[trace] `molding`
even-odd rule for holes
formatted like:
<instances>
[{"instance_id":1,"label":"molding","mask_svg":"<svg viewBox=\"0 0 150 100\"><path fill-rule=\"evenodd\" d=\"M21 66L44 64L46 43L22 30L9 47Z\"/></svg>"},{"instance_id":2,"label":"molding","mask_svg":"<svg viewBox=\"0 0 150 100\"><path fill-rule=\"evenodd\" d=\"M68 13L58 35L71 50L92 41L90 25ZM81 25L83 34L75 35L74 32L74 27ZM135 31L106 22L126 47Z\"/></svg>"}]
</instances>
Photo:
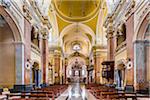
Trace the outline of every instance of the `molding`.
<instances>
[{"instance_id":1,"label":"molding","mask_svg":"<svg viewBox=\"0 0 150 100\"><path fill-rule=\"evenodd\" d=\"M126 50L127 46L125 45L127 45L126 41L124 42L122 42L115 50L115 56L116 56L122 52L122 51Z\"/></svg>"},{"instance_id":2,"label":"molding","mask_svg":"<svg viewBox=\"0 0 150 100\"><path fill-rule=\"evenodd\" d=\"M72 18L65 15L60 11L59 10L57 6L56 5L56 1L53 1L52 3L56 11L55 11L58 17L59 17L64 20L68 22L68 21L72 23L75 22L86 22L92 19L96 16L98 16L96 15L100 12L99 11L101 5L101 2L99 3L97 8L89 15L85 17L84 16L81 20L80 16L79 18ZM91 18L91 16L92 16L92 17Z\"/></svg>"},{"instance_id":3,"label":"molding","mask_svg":"<svg viewBox=\"0 0 150 100\"><path fill-rule=\"evenodd\" d=\"M38 55L40 55L41 51L40 50L35 44L31 43L31 51L32 51Z\"/></svg>"}]
</instances>

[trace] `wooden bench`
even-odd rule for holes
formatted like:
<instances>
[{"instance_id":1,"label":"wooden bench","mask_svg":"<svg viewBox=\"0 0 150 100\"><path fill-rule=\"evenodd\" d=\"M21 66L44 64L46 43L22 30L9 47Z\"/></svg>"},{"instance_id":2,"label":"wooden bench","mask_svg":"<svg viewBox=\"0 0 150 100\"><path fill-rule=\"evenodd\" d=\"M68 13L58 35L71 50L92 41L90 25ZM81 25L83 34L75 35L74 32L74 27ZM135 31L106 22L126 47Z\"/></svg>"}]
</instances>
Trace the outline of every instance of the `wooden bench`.
<instances>
[{"instance_id":1,"label":"wooden bench","mask_svg":"<svg viewBox=\"0 0 150 100\"><path fill-rule=\"evenodd\" d=\"M50 86L42 88L38 88L34 90L29 92L15 93L11 93L7 95L7 99L14 97L20 97L18 98L13 99L15 100L49 100L51 97L52 99L53 100L57 97L63 92L67 89L67 85L52 85L54 86Z\"/></svg>"},{"instance_id":2,"label":"wooden bench","mask_svg":"<svg viewBox=\"0 0 150 100\"><path fill-rule=\"evenodd\" d=\"M12 97L21 97L19 98L13 98L16 99L23 99L28 98L35 99L39 98L39 99L43 98L41 99L47 99L52 98L52 100L54 100L54 95L52 93L46 92L33 92L29 93L25 93L17 94L12 93L7 95L7 99L11 98Z\"/></svg>"}]
</instances>

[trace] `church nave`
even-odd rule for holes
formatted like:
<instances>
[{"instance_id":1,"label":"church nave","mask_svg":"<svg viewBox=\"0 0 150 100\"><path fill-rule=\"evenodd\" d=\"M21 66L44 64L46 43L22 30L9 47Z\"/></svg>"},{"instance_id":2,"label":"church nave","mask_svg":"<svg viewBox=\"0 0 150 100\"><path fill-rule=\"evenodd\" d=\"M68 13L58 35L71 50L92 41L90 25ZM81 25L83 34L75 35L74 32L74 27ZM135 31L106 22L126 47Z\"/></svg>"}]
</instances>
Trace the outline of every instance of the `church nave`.
<instances>
[{"instance_id":1,"label":"church nave","mask_svg":"<svg viewBox=\"0 0 150 100\"><path fill-rule=\"evenodd\" d=\"M0 0L0 100L150 100L150 0Z\"/></svg>"}]
</instances>

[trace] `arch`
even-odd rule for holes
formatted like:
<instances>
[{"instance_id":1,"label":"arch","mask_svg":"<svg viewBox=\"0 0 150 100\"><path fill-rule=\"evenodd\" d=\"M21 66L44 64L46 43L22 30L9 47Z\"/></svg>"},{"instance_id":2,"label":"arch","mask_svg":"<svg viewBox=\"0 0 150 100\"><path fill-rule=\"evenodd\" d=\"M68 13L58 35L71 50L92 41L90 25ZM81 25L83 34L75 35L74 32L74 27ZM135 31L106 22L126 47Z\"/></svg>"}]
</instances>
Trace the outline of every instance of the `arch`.
<instances>
[{"instance_id":1,"label":"arch","mask_svg":"<svg viewBox=\"0 0 150 100\"><path fill-rule=\"evenodd\" d=\"M103 7L102 5L103 9L102 7L99 11L97 24L95 25L97 25L96 30L96 42L102 45L107 45L107 38L105 37L106 33L104 30L103 23L104 23L104 19L103 18L107 16L104 16L104 12L103 8L106 7L103 5L107 2L104 2L102 3ZM101 27L101 28L100 29L100 27Z\"/></svg>"},{"instance_id":2,"label":"arch","mask_svg":"<svg viewBox=\"0 0 150 100\"><path fill-rule=\"evenodd\" d=\"M24 41L22 30L20 28L17 22L15 21L17 21L14 17L12 13L11 15L11 12L4 7L0 5L0 14L5 21L8 25L11 31L12 31L12 35L14 40L12 41L7 41L3 43L7 43L8 44L3 46L6 46L10 44L11 45L7 47L10 49L4 48L6 49L0 52L4 52L3 51L7 54L8 54L10 53L6 53L7 49L11 53L12 59L10 57L10 55L6 59L13 60L15 61L10 61L14 63L14 67L11 63L6 62L5 66L4 66L0 65L4 68L9 68L7 64L11 64L11 68L14 68L14 72L11 74L10 75L14 78L9 78L11 79L7 81L13 81L9 83L12 83L10 84L6 83L6 85L4 86L11 87L12 89L12 85L17 84L24 84L25 81L24 76L25 72L24 74L24 51L23 53L24 49L24 44L23 46ZM1 62L2 60L5 64L5 58L4 60L3 56L2 54L2 58ZM14 46L13 49L11 48L10 47L10 46ZM7 69L6 69L7 73L8 71ZM6 36L5 34L2 35ZM5 57L7 57L6 54ZM11 70L9 69L10 72ZM4 79L6 79L5 77ZM5 33L5 30L4 31Z\"/></svg>"},{"instance_id":3,"label":"arch","mask_svg":"<svg viewBox=\"0 0 150 100\"><path fill-rule=\"evenodd\" d=\"M148 26L149 22L148 20L147 20L150 15L150 13L146 13L148 14L144 16L146 17L142 18L144 19L140 21L139 24L138 28L137 29L133 38L133 41L140 40L144 39L144 35Z\"/></svg>"},{"instance_id":4,"label":"arch","mask_svg":"<svg viewBox=\"0 0 150 100\"><path fill-rule=\"evenodd\" d=\"M133 41L134 43L134 67L135 65L134 69L135 71L134 75L135 77L134 84L137 90L145 90L148 86L149 83L148 82L146 79L147 75L147 71L146 68L150 69L149 68L149 67L146 66L146 64L149 65L149 60L148 62L149 58L148 60L149 56L149 52L145 52L150 50L149 49L150 44L149 40L146 39L145 36L147 29L150 24L149 23L149 18L150 14L149 12L143 15L145 16L141 18L143 19L138 23L138 24L136 32L135 32ZM136 59L138 58L144 58L142 59Z\"/></svg>"},{"instance_id":5,"label":"arch","mask_svg":"<svg viewBox=\"0 0 150 100\"><path fill-rule=\"evenodd\" d=\"M91 43L91 41L89 40L88 36L85 34L84 33L79 33L79 34L77 33L72 37L72 35L70 34L69 35L64 35L64 37L63 37L63 42L65 44L67 42L76 38L75 37L80 37L80 38L83 37L82 39L84 40L85 39L87 41ZM83 38L85 38L83 39Z\"/></svg>"},{"instance_id":6,"label":"arch","mask_svg":"<svg viewBox=\"0 0 150 100\"><path fill-rule=\"evenodd\" d=\"M15 42L14 34L13 34L12 30L2 15L0 15L1 19L0 20L1 21L3 22L0 27L0 87L5 87L10 88L15 84L16 80L15 75L16 77L16 66L15 68L16 64L15 62L16 58L15 60L16 55L16 51L14 42Z\"/></svg>"},{"instance_id":7,"label":"arch","mask_svg":"<svg viewBox=\"0 0 150 100\"><path fill-rule=\"evenodd\" d=\"M71 57L79 57L85 59L87 58L84 54L80 53L78 54L80 55L76 56L75 52L76 53L75 51L74 53L70 54L68 58L69 59L73 58Z\"/></svg>"},{"instance_id":8,"label":"arch","mask_svg":"<svg viewBox=\"0 0 150 100\"><path fill-rule=\"evenodd\" d=\"M92 45L94 45L95 41L95 34L93 30L88 26L84 24L80 23L78 23L78 26L82 28L80 29L82 29L87 33L92 36ZM69 31L73 28L76 27L76 23L72 23L74 24L71 24L67 26L61 31L60 36L60 40L64 39L63 38L68 32ZM62 42L61 44L63 44Z\"/></svg>"},{"instance_id":9,"label":"arch","mask_svg":"<svg viewBox=\"0 0 150 100\"><path fill-rule=\"evenodd\" d=\"M114 3L112 0L105 0L105 1L107 5L108 12L111 13L112 11L112 7Z\"/></svg>"},{"instance_id":10,"label":"arch","mask_svg":"<svg viewBox=\"0 0 150 100\"><path fill-rule=\"evenodd\" d=\"M77 56L78 57L74 56L73 56L69 58L68 56L69 61L68 59L68 61L67 72L66 70L67 74L66 72L68 78L69 77L70 77L69 72L71 69L73 64L74 65L76 61L77 58L79 62L79 64L80 66L85 65L86 62L84 58Z\"/></svg>"},{"instance_id":11,"label":"arch","mask_svg":"<svg viewBox=\"0 0 150 100\"><path fill-rule=\"evenodd\" d=\"M0 6L0 15L2 15L3 16L5 20L8 24L10 27L12 31L16 42L20 42L23 41L23 37L20 30L19 29L19 28L15 22L16 21L12 19L14 18L8 13L10 12L8 12L3 8L5 7Z\"/></svg>"}]
</instances>

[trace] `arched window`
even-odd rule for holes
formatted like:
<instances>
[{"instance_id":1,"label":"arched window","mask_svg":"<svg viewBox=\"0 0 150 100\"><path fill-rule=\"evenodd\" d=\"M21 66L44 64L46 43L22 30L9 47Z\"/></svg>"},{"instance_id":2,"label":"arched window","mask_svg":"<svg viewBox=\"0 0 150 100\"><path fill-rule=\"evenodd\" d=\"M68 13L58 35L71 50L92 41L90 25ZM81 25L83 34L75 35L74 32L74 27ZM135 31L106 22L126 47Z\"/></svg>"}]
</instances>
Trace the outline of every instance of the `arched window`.
<instances>
[{"instance_id":1,"label":"arched window","mask_svg":"<svg viewBox=\"0 0 150 100\"><path fill-rule=\"evenodd\" d=\"M69 70L69 74L71 77L72 73L72 70Z\"/></svg>"},{"instance_id":2,"label":"arched window","mask_svg":"<svg viewBox=\"0 0 150 100\"><path fill-rule=\"evenodd\" d=\"M76 51L82 50L81 49L80 44L76 44L74 45L73 46L73 50Z\"/></svg>"}]
</instances>

